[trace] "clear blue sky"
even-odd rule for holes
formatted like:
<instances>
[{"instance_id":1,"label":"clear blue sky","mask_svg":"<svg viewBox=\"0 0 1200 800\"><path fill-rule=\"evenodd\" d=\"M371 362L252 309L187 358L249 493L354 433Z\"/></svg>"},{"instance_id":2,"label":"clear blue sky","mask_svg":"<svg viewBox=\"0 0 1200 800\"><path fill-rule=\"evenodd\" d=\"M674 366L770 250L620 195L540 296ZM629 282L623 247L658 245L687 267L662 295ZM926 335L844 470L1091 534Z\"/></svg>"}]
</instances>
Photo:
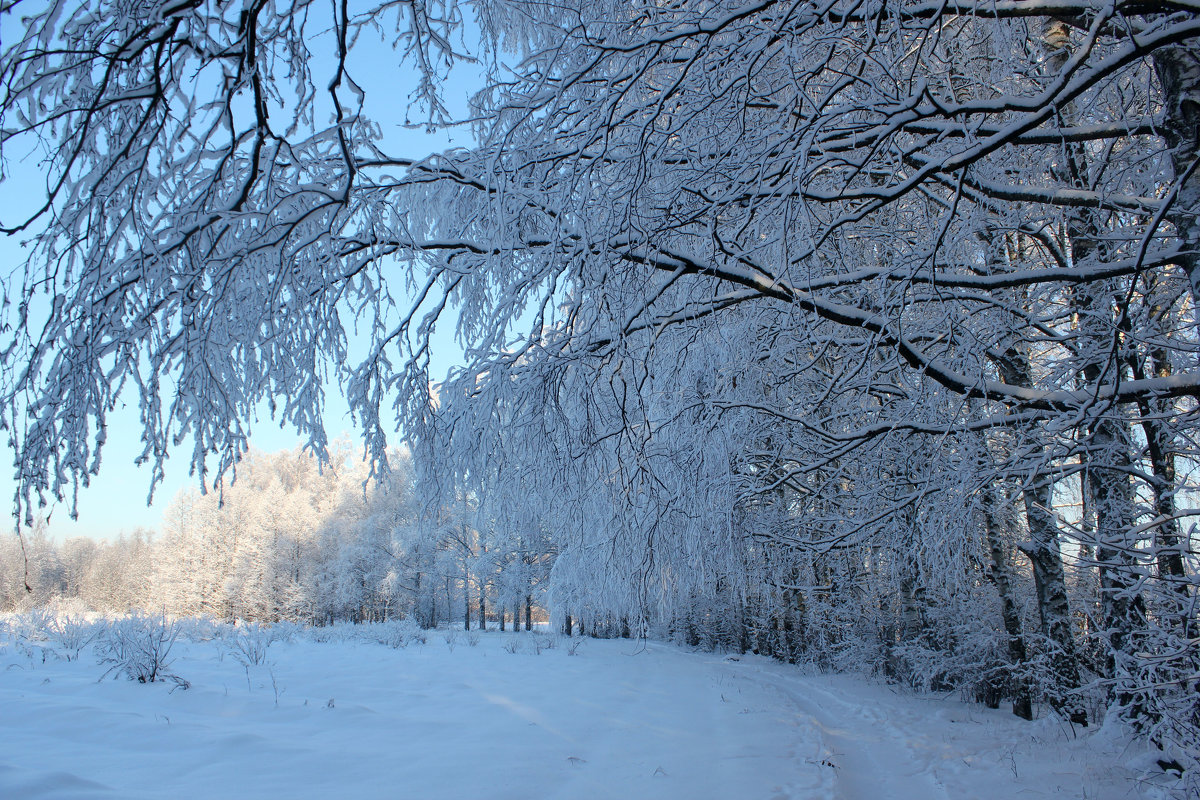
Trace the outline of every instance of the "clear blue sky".
<instances>
[{"instance_id":1,"label":"clear blue sky","mask_svg":"<svg viewBox=\"0 0 1200 800\"><path fill-rule=\"evenodd\" d=\"M197 479L187 475L190 441L178 446L166 466L165 480L156 488L153 505L146 506L151 474L150 465L135 467L134 460L142 450L136 395L131 394L125 406L109 417L108 439L104 449L101 470L88 487L80 490L77 521L71 520L66 502L50 509L50 533L57 540L80 536L110 539L139 527L157 529L164 511L176 493L188 485L198 486ZM433 133L403 127L404 99L411 89L403 84L413 76L412 67L396 67L396 57L364 35L354 53L359 64L351 64L353 78L367 91L367 114L384 127L385 149L394 154L416 156L472 143L466 127ZM36 158L29 158L22 167L30 172L0 180L0 219L14 219L17 199L35 196L44 186L36 171ZM302 442L293 428L282 429L264 410L257 422L251 421L251 445L266 452L294 447ZM458 69L445 86L445 102L455 116L465 116L466 98L481 84L476 71L469 66ZM337 386L327 386L325 425L331 439L342 433L358 436L349 419L348 407ZM432 355L436 378L462 357L447 323L438 330L439 350ZM11 450L0 445L0 503L8 502L10 521L14 488ZM19 269L26 252L15 240L0 236L0 270L6 274ZM387 119L388 108L395 109L395 119ZM320 83L319 67L313 66ZM30 190L21 190L26 181Z\"/></svg>"}]
</instances>

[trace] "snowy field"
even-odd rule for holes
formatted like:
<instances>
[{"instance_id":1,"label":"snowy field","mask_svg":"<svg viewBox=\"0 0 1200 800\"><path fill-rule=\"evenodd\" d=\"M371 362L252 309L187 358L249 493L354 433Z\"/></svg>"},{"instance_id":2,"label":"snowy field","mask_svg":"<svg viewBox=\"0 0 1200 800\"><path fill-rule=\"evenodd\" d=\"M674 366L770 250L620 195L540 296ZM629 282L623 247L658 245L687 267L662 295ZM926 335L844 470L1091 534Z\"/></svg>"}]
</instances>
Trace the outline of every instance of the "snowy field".
<instances>
[{"instance_id":1,"label":"snowy field","mask_svg":"<svg viewBox=\"0 0 1200 800\"><path fill-rule=\"evenodd\" d=\"M514 798L848 799L1075 798L1106 800L1165 796L1165 782L1139 777L1152 756L1112 730L1076 732L1049 718L1030 723L953 698L916 697L864 679L811 674L764 658L687 652L670 646L625 640L559 639L542 634L436 632L403 646L366 626L293 633L275 641L234 636L230 629L200 626L175 642L169 671L188 682L143 683L104 674L93 642L74 652L19 632L10 621L0 641L0 798Z\"/></svg>"}]
</instances>

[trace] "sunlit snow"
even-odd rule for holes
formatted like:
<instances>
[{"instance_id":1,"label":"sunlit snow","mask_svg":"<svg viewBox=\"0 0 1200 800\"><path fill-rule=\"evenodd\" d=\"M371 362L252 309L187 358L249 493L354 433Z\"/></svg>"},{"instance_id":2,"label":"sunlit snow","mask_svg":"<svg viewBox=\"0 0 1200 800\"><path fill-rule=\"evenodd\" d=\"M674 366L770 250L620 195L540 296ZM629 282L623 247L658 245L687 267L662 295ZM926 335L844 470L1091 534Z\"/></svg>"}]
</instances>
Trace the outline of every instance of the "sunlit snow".
<instances>
[{"instance_id":1,"label":"sunlit snow","mask_svg":"<svg viewBox=\"0 0 1200 800\"><path fill-rule=\"evenodd\" d=\"M22 635L18 619L10 616L0 655L0 798L636 798L804 798L1086 798L1118 800L1152 795L1153 785L1137 783L1137 767L1149 757L1114 730L1074 730L1050 716L1030 724L955 697L925 698L861 678L821 675L760 657L695 653L652 642L561 638L539 633L428 631L425 641L393 649L372 625L294 631L270 643L258 665L243 657L228 626L193 624L175 645L170 671L191 684L186 690L172 682L147 684L104 674L89 644L74 661L62 660L62 648Z\"/></svg>"}]
</instances>

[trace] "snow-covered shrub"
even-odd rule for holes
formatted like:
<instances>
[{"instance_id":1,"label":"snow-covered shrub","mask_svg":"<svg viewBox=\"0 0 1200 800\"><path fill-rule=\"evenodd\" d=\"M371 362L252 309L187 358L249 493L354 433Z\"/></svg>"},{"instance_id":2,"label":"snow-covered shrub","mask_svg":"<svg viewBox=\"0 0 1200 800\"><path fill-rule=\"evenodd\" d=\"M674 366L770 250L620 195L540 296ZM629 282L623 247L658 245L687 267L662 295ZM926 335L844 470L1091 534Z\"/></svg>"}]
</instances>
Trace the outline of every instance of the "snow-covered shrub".
<instances>
[{"instance_id":1,"label":"snow-covered shrub","mask_svg":"<svg viewBox=\"0 0 1200 800\"><path fill-rule=\"evenodd\" d=\"M8 647L25 659L46 661L48 657L54 655L52 650L48 648L44 631L44 623L39 617L39 622L34 622L34 612L30 612L6 614L3 627L0 631L0 642Z\"/></svg>"},{"instance_id":2,"label":"snow-covered shrub","mask_svg":"<svg viewBox=\"0 0 1200 800\"><path fill-rule=\"evenodd\" d=\"M171 681L184 688L188 686L186 681L169 671L171 651L180 633L180 624L164 614L154 615L136 613L112 621L100 635L97 645L97 651L101 663L108 666L105 677L111 674L124 674L128 679L146 683L161 681Z\"/></svg>"},{"instance_id":3,"label":"snow-covered shrub","mask_svg":"<svg viewBox=\"0 0 1200 800\"><path fill-rule=\"evenodd\" d=\"M225 639L225 643L235 659L244 666L259 665L265 663L268 650L271 644L275 640L273 630L268 626L256 623L243 623L230 630Z\"/></svg>"},{"instance_id":4,"label":"snow-covered shrub","mask_svg":"<svg viewBox=\"0 0 1200 800\"><path fill-rule=\"evenodd\" d=\"M544 650L553 649L557 646L556 638L547 634L536 632L512 637L504 643L503 648L508 654L529 653L539 656Z\"/></svg>"},{"instance_id":5,"label":"snow-covered shrub","mask_svg":"<svg viewBox=\"0 0 1200 800\"><path fill-rule=\"evenodd\" d=\"M270 628L272 635L272 642L290 643L305 630L305 626L289 621L282 621L271 624Z\"/></svg>"},{"instance_id":6,"label":"snow-covered shrub","mask_svg":"<svg viewBox=\"0 0 1200 800\"><path fill-rule=\"evenodd\" d=\"M209 642L222 637L224 625L210 617L182 617L178 621L180 639L198 643Z\"/></svg>"},{"instance_id":7,"label":"snow-covered shrub","mask_svg":"<svg viewBox=\"0 0 1200 800\"><path fill-rule=\"evenodd\" d=\"M43 642L48 641L47 631L51 625L55 616L53 612L44 607L37 607L29 610L18 616L18 633L26 640L32 642Z\"/></svg>"},{"instance_id":8,"label":"snow-covered shrub","mask_svg":"<svg viewBox=\"0 0 1200 800\"><path fill-rule=\"evenodd\" d=\"M466 637L467 642L470 647L476 647L479 643L481 639L481 633L477 630L474 630L467 632Z\"/></svg>"},{"instance_id":9,"label":"snow-covered shrub","mask_svg":"<svg viewBox=\"0 0 1200 800\"><path fill-rule=\"evenodd\" d=\"M341 643L357 637L356 626L341 621L330 625L314 627L307 630L307 635L310 640L319 643Z\"/></svg>"},{"instance_id":10,"label":"snow-covered shrub","mask_svg":"<svg viewBox=\"0 0 1200 800\"><path fill-rule=\"evenodd\" d=\"M32 658L38 656L44 661L51 659L76 660L82 650L96 638L99 629L96 623L89 619L83 605L77 603L63 603L61 608L52 606L32 609L22 614L12 614L5 625L7 636L26 656Z\"/></svg>"},{"instance_id":11,"label":"snow-covered shrub","mask_svg":"<svg viewBox=\"0 0 1200 800\"><path fill-rule=\"evenodd\" d=\"M16 648L19 642L18 621L17 615L6 613L0 613L0 653L9 648Z\"/></svg>"},{"instance_id":12,"label":"snow-covered shrub","mask_svg":"<svg viewBox=\"0 0 1200 800\"><path fill-rule=\"evenodd\" d=\"M396 649L402 648L414 643L426 644L426 634L415 621L410 618L399 620L391 620L362 626L365 630L365 636L371 641Z\"/></svg>"},{"instance_id":13,"label":"snow-covered shrub","mask_svg":"<svg viewBox=\"0 0 1200 800\"><path fill-rule=\"evenodd\" d=\"M101 626L94 622L80 616L68 616L52 616L46 621L42 631L49 644L58 655L68 661L76 661L84 647L95 641L101 630Z\"/></svg>"}]
</instances>

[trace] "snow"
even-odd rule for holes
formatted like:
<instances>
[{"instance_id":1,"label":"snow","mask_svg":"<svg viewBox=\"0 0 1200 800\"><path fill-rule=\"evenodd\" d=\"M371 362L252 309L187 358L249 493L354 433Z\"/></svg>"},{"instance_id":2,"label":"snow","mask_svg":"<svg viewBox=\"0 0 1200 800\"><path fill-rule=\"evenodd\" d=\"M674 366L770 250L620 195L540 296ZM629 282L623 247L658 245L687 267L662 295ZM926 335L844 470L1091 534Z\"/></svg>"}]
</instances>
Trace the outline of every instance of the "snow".
<instances>
[{"instance_id":1,"label":"snow","mask_svg":"<svg viewBox=\"0 0 1200 800\"><path fill-rule=\"evenodd\" d=\"M177 642L171 671L190 682L190 688L106 678L89 650L73 661L59 660L47 649L0 635L0 798L610 798L847 798L1085 798L1103 800L1161 796L1129 765L1145 755L1117 730L1079 731L1047 718L1031 724L954 698L919 697L862 678L816 674L763 658L689 652L672 646L626 640L567 640L540 634L429 632L427 643L395 649L368 640L352 627L272 642L261 665L243 665L225 639Z\"/></svg>"}]
</instances>

